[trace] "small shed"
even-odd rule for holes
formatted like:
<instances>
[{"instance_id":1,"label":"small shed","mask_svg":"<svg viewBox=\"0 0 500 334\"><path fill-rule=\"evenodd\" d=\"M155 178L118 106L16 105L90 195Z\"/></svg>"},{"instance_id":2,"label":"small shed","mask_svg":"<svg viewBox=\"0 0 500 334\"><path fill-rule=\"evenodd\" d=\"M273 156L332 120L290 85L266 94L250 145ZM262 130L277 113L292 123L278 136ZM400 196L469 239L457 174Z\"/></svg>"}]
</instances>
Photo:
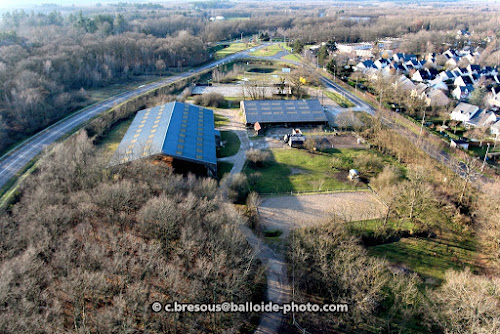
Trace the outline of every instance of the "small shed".
<instances>
[{"instance_id":1,"label":"small shed","mask_svg":"<svg viewBox=\"0 0 500 334\"><path fill-rule=\"evenodd\" d=\"M450 147L455 148L461 148L465 150L468 150L469 148L469 142L464 140L458 140L452 139L450 142Z\"/></svg>"}]
</instances>

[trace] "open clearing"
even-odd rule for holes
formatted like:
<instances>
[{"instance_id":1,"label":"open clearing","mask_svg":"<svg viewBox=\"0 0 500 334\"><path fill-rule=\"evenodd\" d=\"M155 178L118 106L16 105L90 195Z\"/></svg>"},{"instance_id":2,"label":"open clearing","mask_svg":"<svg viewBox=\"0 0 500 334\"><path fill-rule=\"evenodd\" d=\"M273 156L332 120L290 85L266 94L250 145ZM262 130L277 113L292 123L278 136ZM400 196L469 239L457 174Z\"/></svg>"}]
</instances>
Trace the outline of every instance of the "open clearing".
<instances>
[{"instance_id":1,"label":"open clearing","mask_svg":"<svg viewBox=\"0 0 500 334\"><path fill-rule=\"evenodd\" d=\"M250 54L250 55L255 56L268 57L273 56L282 50L279 45L280 44L274 44L269 46L258 50L251 53Z\"/></svg>"},{"instance_id":2,"label":"open clearing","mask_svg":"<svg viewBox=\"0 0 500 334\"><path fill-rule=\"evenodd\" d=\"M352 182L347 179L347 172L351 167L347 161L358 155L365 154L366 150L344 149L339 150L335 149L335 153L319 152L313 154L303 149L291 149L282 143L285 148L273 148L269 150L271 154L271 159L265 163L265 166L260 168L254 168L248 164L245 167L243 172L248 176L250 189L260 193L320 192L324 191L366 189L366 186L360 182ZM332 157L337 157L346 159L345 169L341 171L332 169ZM293 172L292 168L295 170L301 170L301 173Z\"/></svg>"},{"instance_id":3,"label":"open clearing","mask_svg":"<svg viewBox=\"0 0 500 334\"><path fill-rule=\"evenodd\" d=\"M322 223L324 218L334 214L339 216L348 221L353 221L373 219L382 217L384 213L384 207L378 199L369 192L359 192L350 192L327 194L268 197L263 199L259 209L259 213L265 228L270 230L277 229L283 232L282 238L285 238L291 229L295 228L316 226Z\"/></svg>"}]
</instances>

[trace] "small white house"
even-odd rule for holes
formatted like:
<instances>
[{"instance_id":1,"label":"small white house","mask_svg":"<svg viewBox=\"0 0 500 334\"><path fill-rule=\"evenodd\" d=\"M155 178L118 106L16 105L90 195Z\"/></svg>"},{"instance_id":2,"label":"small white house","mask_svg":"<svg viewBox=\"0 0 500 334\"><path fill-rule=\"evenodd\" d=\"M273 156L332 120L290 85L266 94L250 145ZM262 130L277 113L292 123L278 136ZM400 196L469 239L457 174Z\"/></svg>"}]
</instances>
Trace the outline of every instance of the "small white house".
<instances>
[{"instance_id":1,"label":"small white house","mask_svg":"<svg viewBox=\"0 0 500 334\"><path fill-rule=\"evenodd\" d=\"M490 133L495 136L500 136L500 120L491 125L490 129Z\"/></svg>"},{"instance_id":2,"label":"small white house","mask_svg":"<svg viewBox=\"0 0 500 334\"><path fill-rule=\"evenodd\" d=\"M458 100L467 100L474 89L475 88L471 85L466 85L468 86L457 86L451 93L454 98Z\"/></svg>"},{"instance_id":3,"label":"small white house","mask_svg":"<svg viewBox=\"0 0 500 334\"><path fill-rule=\"evenodd\" d=\"M489 105L494 106L500 107L500 86L495 86L497 87L492 87L490 92L488 93L487 97L487 101Z\"/></svg>"},{"instance_id":4,"label":"small white house","mask_svg":"<svg viewBox=\"0 0 500 334\"><path fill-rule=\"evenodd\" d=\"M474 105L462 102L456 106L450 114L450 119L453 120L464 122L468 121L479 111L479 107Z\"/></svg>"},{"instance_id":5,"label":"small white house","mask_svg":"<svg viewBox=\"0 0 500 334\"><path fill-rule=\"evenodd\" d=\"M475 113L473 117L463 123L467 128L474 127L481 128L488 127L497 121L497 116L493 111L487 110L479 110L479 111Z\"/></svg>"}]
</instances>

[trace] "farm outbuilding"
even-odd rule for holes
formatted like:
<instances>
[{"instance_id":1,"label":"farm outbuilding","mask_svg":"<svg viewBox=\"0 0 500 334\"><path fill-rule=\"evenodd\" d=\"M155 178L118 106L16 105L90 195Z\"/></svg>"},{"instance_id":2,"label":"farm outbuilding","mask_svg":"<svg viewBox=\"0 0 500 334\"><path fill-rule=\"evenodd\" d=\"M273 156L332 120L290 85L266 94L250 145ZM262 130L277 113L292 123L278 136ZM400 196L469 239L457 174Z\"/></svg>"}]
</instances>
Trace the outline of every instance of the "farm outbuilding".
<instances>
[{"instance_id":1,"label":"farm outbuilding","mask_svg":"<svg viewBox=\"0 0 500 334\"><path fill-rule=\"evenodd\" d=\"M214 116L212 110L185 103L171 102L166 104L139 111L123 138L110 162L110 165L117 165L144 158L155 158L170 163L175 171L183 173L190 171L215 177L217 173L216 148L216 138L217 134L214 127Z\"/></svg>"},{"instance_id":2,"label":"farm outbuilding","mask_svg":"<svg viewBox=\"0 0 500 334\"><path fill-rule=\"evenodd\" d=\"M249 126L258 122L263 128L266 125L290 125L290 126L327 124L328 121L322 106L317 98L309 100L265 100L241 101L240 108L244 115L246 124Z\"/></svg>"}]
</instances>

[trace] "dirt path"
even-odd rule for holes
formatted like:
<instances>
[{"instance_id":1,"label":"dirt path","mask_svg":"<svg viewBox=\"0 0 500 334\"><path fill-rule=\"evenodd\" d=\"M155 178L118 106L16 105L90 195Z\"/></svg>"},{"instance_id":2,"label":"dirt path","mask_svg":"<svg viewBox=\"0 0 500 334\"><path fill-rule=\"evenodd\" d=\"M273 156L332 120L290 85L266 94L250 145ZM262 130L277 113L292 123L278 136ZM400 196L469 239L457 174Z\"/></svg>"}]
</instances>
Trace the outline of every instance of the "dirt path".
<instances>
[{"instance_id":1,"label":"dirt path","mask_svg":"<svg viewBox=\"0 0 500 334\"><path fill-rule=\"evenodd\" d=\"M281 255L276 253L254 234L252 230L242 225L241 229L250 245L258 255L258 257L267 268L266 271L267 281L266 300L281 304L288 302L290 297L291 286L289 285L285 260ZM250 142L245 125L241 121L241 117L238 110L219 110L216 112L230 119L230 123L221 127L218 130L228 130L236 133L241 142L240 149L237 154L227 158L219 159L219 161L226 161L234 164L230 174L236 174L242 171L246 159L245 155L250 146ZM282 313L264 313L261 317L258 327L254 333L261 334L265 334L278 333L284 318Z\"/></svg>"},{"instance_id":2,"label":"dirt path","mask_svg":"<svg viewBox=\"0 0 500 334\"><path fill-rule=\"evenodd\" d=\"M231 110L218 109L217 113L226 117L229 119L229 123L218 128L218 130L225 131L231 131L235 133L238 137L240 141L240 149L237 154L229 157L218 159L218 161L223 161L233 163L233 167L231 171L232 174L236 174L241 172L246 159L246 152L250 147L250 140L249 140L246 128L242 121L238 110Z\"/></svg>"}]
</instances>

